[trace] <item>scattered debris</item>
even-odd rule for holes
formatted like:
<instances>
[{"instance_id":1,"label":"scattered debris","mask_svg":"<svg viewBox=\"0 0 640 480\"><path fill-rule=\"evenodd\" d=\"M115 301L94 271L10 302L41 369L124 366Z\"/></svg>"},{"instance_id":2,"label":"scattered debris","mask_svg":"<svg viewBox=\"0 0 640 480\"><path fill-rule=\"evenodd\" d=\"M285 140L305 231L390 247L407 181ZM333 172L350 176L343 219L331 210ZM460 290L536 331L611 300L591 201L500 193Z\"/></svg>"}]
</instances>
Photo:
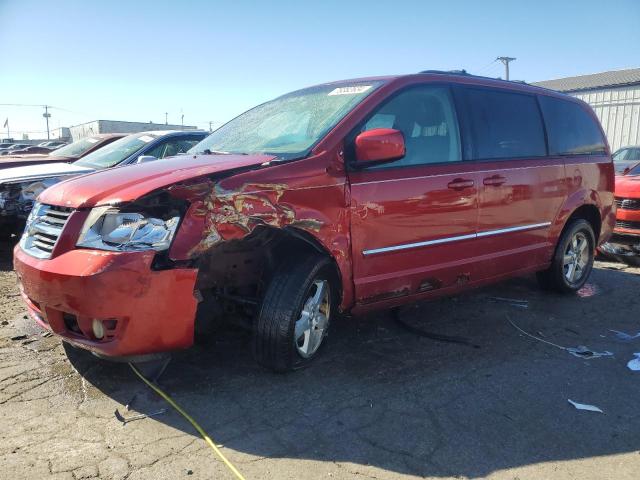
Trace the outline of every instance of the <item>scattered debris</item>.
<instances>
[{"instance_id":1,"label":"scattered debris","mask_svg":"<svg viewBox=\"0 0 640 480\"><path fill-rule=\"evenodd\" d=\"M586 283L583 287L576 292L576 295L582 298L588 298L596 295L600 293L600 289L597 285L589 283Z\"/></svg>"},{"instance_id":2,"label":"scattered debris","mask_svg":"<svg viewBox=\"0 0 640 480\"><path fill-rule=\"evenodd\" d=\"M617 338L624 341L630 341L635 339L640 338L640 332L636 333L635 335L631 335L627 333L620 331L610 329L609 331L615 333Z\"/></svg>"},{"instance_id":3,"label":"scattered debris","mask_svg":"<svg viewBox=\"0 0 640 480\"><path fill-rule=\"evenodd\" d=\"M25 334L21 334L23 335L19 335L11 337L10 340L15 341L23 340L27 338L27 335Z\"/></svg>"},{"instance_id":4,"label":"scattered debris","mask_svg":"<svg viewBox=\"0 0 640 480\"><path fill-rule=\"evenodd\" d=\"M630 360L627 364L627 366L630 370L635 371L640 371L640 353L636 353L632 354L637 358Z\"/></svg>"},{"instance_id":5,"label":"scattered debris","mask_svg":"<svg viewBox=\"0 0 640 480\"><path fill-rule=\"evenodd\" d=\"M571 399L568 399L568 402L573 405L576 409L602 413L604 413L601 409L593 405L585 404L580 403L572 401Z\"/></svg>"},{"instance_id":6,"label":"scattered debris","mask_svg":"<svg viewBox=\"0 0 640 480\"><path fill-rule=\"evenodd\" d=\"M130 411L133 404L137 398L137 394L134 394L132 397L125 406L126 410L129 411Z\"/></svg>"},{"instance_id":7,"label":"scattered debris","mask_svg":"<svg viewBox=\"0 0 640 480\"><path fill-rule=\"evenodd\" d=\"M9 324L9 322L5 320L6 321L2 321L1 324L1 325L5 326Z\"/></svg>"},{"instance_id":8,"label":"scattered debris","mask_svg":"<svg viewBox=\"0 0 640 480\"><path fill-rule=\"evenodd\" d=\"M158 411L147 414L142 414L129 417L125 418L119 411L117 408L114 413L117 420L121 422L124 426L125 425L130 422L147 418L154 416L160 415L166 413L167 409L163 408Z\"/></svg>"},{"instance_id":9,"label":"scattered debris","mask_svg":"<svg viewBox=\"0 0 640 480\"><path fill-rule=\"evenodd\" d=\"M503 297L490 297L489 299L495 302L501 302L510 304L512 306L525 309L529 308L529 301L522 299L515 299Z\"/></svg>"},{"instance_id":10,"label":"scattered debris","mask_svg":"<svg viewBox=\"0 0 640 480\"><path fill-rule=\"evenodd\" d=\"M25 345L27 345L31 343L33 343L37 341L37 339L28 339L24 341L20 344Z\"/></svg>"},{"instance_id":11,"label":"scattered debris","mask_svg":"<svg viewBox=\"0 0 640 480\"><path fill-rule=\"evenodd\" d=\"M565 347L566 350L571 354L579 358L595 358L613 356L613 353L608 351L600 352L596 352L591 350L585 346L579 346L577 347Z\"/></svg>"},{"instance_id":12,"label":"scattered debris","mask_svg":"<svg viewBox=\"0 0 640 480\"><path fill-rule=\"evenodd\" d=\"M49 337L53 335L52 332L48 331L45 331L41 333L41 336L45 338Z\"/></svg>"},{"instance_id":13,"label":"scattered debris","mask_svg":"<svg viewBox=\"0 0 640 480\"><path fill-rule=\"evenodd\" d=\"M525 331L513 322L508 315L507 319L511 325L523 334L529 337L562 350L566 351L572 355L579 358L588 359L604 357L612 357L613 353L608 351L598 352L591 350L587 346L569 347L556 344Z\"/></svg>"}]
</instances>

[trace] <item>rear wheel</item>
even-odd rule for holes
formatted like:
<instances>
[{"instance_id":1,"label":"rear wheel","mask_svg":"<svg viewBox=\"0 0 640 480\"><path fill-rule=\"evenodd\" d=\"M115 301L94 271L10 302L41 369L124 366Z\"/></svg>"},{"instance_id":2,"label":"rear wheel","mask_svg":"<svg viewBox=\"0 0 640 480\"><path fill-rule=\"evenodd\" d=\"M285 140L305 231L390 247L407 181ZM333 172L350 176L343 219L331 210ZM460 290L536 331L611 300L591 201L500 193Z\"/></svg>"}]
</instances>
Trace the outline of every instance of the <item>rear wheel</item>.
<instances>
[{"instance_id":1,"label":"rear wheel","mask_svg":"<svg viewBox=\"0 0 640 480\"><path fill-rule=\"evenodd\" d=\"M265 293L259 314L254 324L252 341L254 356L259 363L275 371L282 372L304 367L315 358L327 334L331 318L335 311L335 283L329 258L318 255L312 255L302 259L292 259L282 265L274 275Z\"/></svg>"},{"instance_id":2,"label":"rear wheel","mask_svg":"<svg viewBox=\"0 0 640 480\"><path fill-rule=\"evenodd\" d=\"M586 282L593 267L595 247L595 236L590 223L583 219L576 219L566 226L559 240L550 269L537 274L538 281L543 288L557 291L561 293L571 293L580 289Z\"/></svg>"}]
</instances>

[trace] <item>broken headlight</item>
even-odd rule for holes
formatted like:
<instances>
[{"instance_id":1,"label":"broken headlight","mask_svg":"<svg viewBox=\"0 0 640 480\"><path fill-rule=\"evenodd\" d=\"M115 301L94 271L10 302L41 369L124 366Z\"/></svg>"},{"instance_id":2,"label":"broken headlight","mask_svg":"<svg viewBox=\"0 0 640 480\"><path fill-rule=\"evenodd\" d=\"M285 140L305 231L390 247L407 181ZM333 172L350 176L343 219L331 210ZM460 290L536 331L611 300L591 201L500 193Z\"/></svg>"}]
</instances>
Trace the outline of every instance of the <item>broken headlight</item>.
<instances>
[{"instance_id":1,"label":"broken headlight","mask_svg":"<svg viewBox=\"0 0 640 480\"><path fill-rule=\"evenodd\" d=\"M111 207L97 207L91 211L84 224L76 246L103 250L122 251L133 251L153 249L159 251L168 249L178 226L180 217L176 216L167 219L155 218L142 213L132 212L123 212Z\"/></svg>"}]
</instances>

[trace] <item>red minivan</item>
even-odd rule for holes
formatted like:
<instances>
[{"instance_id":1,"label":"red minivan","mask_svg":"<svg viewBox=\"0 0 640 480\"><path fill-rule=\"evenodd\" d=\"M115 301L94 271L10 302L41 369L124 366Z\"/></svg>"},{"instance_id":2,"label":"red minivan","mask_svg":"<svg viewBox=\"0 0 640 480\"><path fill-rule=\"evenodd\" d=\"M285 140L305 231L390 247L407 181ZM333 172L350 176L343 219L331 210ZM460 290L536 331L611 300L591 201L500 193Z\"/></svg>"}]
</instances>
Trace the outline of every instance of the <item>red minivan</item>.
<instances>
[{"instance_id":1,"label":"red minivan","mask_svg":"<svg viewBox=\"0 0 640 480\"><path fill-rule=\"evenodd\" d=\"M579 100L545 89L461 73L429 71L413 75L359 79L325 84L293 92L249 110L212 133L184 156L91 174L57 184L41 193L15 254L15 267L31 317L67 342L103 357L141 361L153 354L191 347L195 336L223 318L231 318L252 329L252 350L258 362L279 372L302 367L315 357L332 321L339 312L357 314L456 292L535 271L543 287L570 293L582 288L592 268L595 248L609 237L615 222L614 170L607 142L592 110Z\"/></svg>"}]
</instances>

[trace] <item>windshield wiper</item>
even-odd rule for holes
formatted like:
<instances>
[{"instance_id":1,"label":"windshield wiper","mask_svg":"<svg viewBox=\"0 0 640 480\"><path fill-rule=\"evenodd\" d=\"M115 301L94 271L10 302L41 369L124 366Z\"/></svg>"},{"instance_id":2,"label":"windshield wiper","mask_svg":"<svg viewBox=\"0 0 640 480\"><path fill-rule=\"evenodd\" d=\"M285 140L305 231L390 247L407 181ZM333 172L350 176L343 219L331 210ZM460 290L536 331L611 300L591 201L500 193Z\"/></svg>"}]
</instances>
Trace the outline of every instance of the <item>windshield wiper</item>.
<instances>
[{"instance_id":1,"label":"windshield wiper","mask_svg":"<svg viewBox=\"0 0 640 480\"><path fill-rule=\"evenodd\" d=\"M219 151L207 149L206 149L200 153L207 155L248 155L248 153L240 153L223 151Z\"/></svg>"}]
</instances>

